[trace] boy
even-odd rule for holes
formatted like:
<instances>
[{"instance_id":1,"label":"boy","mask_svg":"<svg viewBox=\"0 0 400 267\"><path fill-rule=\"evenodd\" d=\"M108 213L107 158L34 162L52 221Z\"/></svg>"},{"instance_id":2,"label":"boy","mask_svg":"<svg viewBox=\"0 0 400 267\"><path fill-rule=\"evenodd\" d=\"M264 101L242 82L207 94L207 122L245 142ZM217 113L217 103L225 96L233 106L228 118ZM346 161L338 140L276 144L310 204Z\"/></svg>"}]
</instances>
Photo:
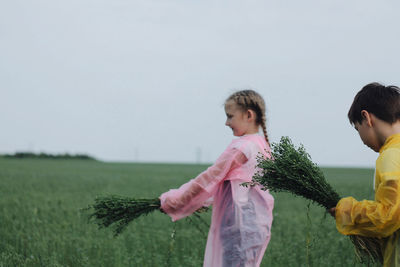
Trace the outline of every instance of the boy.
<instances>
[{"instance_id":1,"label":"boy","mask_svg":"<svg viewBox=\"0 0 400 267\"><path fill-rule=\"evenodd\" d=\"M400 266L400 151L400 89L395 86L385 86L378 83L371 83L362 88L355 97L348 113L349 120L358 132L363 143L379 154L376 164L375 179L375 201L364 200L358 201L351 197L341 199L335 207L329 212L336 217L336 225L339 232L346 235L358 235L382 238L382 247L384 266Z\"/></svg>"}]
</instances>

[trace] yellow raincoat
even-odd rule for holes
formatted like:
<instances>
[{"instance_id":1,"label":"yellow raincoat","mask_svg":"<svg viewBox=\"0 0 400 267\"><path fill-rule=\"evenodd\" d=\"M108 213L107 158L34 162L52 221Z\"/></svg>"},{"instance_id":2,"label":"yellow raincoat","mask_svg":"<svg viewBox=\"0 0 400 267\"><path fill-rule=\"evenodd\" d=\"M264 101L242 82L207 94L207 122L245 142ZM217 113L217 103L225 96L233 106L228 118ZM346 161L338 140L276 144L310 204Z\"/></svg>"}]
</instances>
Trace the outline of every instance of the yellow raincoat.
<instances>
[{"instance_id":1,"label":"yellow raincoat","mask_svg":"<svg viewBox=\"0 0 400 267\"><path fill-rule=\"evenodd\" d=\"M351 197L344 198L339 201L336 208L336 225L339 232L345 235L358 235L382 238L382 247L384 262L384 266L400 266L400 242L399 238L400 234L400 190L399 186L400 180L400 134L396 134L389 137L379 151L380 154L376 162L375 183L375 201L364 200L360 202Z\"/></svg>"}]
</instances>

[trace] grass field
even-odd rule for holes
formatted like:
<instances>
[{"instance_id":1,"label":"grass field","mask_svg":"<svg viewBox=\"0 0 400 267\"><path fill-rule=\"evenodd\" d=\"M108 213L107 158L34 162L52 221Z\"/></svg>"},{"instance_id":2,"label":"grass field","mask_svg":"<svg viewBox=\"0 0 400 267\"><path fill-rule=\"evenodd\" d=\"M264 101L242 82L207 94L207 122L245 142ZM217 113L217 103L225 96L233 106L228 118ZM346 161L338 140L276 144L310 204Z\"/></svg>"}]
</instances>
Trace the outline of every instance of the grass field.
<instances>
[{"instance_id":1,"label":"grass field","mask_svg":"<svg viewBox=\"0 0 400 267\"><path fill-rule=\"evenodd\" d=\"M113 194L149 198L157 197L163 192L176 187L195 176L208 166L202 165L134 164L71 160L34 160L0 159L0 266L169 266L201 266L206 239L207 229L202 226L203 232L199 231L190 221L184 219L173 224L165 214L155 213L134 222L116 239L108 229L99 229L93 224L88 224L84 213L79 210L85 207L98 195ZM262 266L363 266L356 263L351 242L336 231L334 220L328 216L324 217L324 210L314 205L307 209L308 201L285 194L273 194L275 198L274 220L272 230L272 238L263 260ZM324 168L325 176L341 196L353 195L357 198L373 198L372 183L373 169L352 169ZM171 234L174 228L176 232L175 239L171 244ZM209 222L210 213L201 216Z\"/></svg>"}]
</instances>

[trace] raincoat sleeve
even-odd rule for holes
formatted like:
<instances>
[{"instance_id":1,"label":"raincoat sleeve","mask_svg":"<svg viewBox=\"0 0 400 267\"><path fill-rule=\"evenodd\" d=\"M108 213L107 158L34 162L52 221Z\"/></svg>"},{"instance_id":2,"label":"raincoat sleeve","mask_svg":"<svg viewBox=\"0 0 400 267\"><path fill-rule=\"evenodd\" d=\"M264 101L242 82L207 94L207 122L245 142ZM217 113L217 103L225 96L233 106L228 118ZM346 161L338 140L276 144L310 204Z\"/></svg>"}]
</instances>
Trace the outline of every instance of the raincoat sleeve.
<instances>
[{"instance_id":1,"label":"raincoat sleeve","mask_svg":"<svg viewBox=\"0 0 400 267\"><path fill-rule=\"evenodd\" d=\"M400 154L398 149L388 149L381 154L381 160L377 162L376 175L378 178L376 188L375 201L364 200L360 202L351 197L344 198L339 201L336 208L336 225L339 232L346 235L359 235L375 237L386 237L390 235L400 228L400 193L399 189L400 171Z\"/></svg>"},{"instance_id":2,"label":"raincoat sleeve","mask_svg":"<svg viewBox=\"0 0 400 267\"><path fill-rule=\"evenodd\" d=\"M224 152L217 160L214 164L195 178L184 184L178 189L172 189L160 196L161 205L161 209L165 212L175 221L185 217L191 214L203 206L210 204L209 202L220 182L224 180L230 171L238 167L247 161L247 159L241 151L237 149L228 147Z\"/></svg>"}]
</instances>

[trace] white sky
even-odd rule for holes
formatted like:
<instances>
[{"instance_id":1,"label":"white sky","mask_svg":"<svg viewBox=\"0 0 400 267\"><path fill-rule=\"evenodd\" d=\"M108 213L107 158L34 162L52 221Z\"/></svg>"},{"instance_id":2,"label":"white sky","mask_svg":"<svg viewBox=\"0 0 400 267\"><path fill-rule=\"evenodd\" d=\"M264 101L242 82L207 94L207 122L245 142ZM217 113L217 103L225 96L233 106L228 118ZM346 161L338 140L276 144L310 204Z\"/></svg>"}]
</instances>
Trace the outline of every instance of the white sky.
<instances>
[{"instance_id":1,"label":"white sky","mask_svg":"<svg viewBox=\"0 0 400 267\"><path fill-rule=\"evenodd\" d=\"M224 101L234 90L252 88L264 96L267 106L268 131L272 141L277 143L282 135L289 135L296 144L303 143L315 162L327 166L374 166L377 154L363 145L356 132L348 123L347 112L355 94L366 84L373 81L400 85L400 25L398 17L400 1L350 0L303 1L263 0L198 1L186 0L64 0L12 1L0 0L0 153L13 153L17 151L87 153L102 160L118 161L173 162L213 162L233 138L230 128L225 127Z\"/></svg>"}]
</instances>

